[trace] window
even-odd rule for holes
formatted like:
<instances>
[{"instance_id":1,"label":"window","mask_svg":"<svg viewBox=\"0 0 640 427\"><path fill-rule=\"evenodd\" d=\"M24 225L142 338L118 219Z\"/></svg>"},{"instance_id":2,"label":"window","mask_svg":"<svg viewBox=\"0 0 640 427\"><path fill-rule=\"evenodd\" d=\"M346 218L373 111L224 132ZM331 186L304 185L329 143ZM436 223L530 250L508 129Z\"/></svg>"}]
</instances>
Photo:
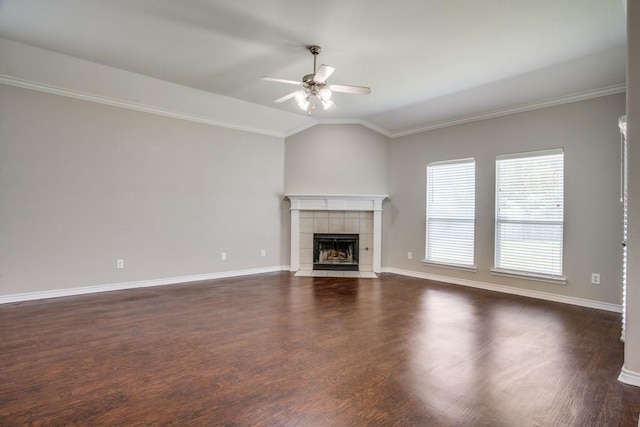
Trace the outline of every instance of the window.
<instances>
[{"instance_id":1,"label":"window","mask_svg":"<svg viewBox=\"0 0 640 427\"><path fill-rule=\"evenodd\" d=\"M427 165L426 224L425 262L430 262L464 268L474 268L474 234L475 212L475 159L463 159L445 162L435 162Z\"/></svg>"},{"instance_id":2,"label":"window","mask_svg":"<svg viewBox=\"0 0 640 427\"><path fill-rule=\"evenodd\" d=\"M564 153L562 149L537 152L498 156L496 162L496 213L495 236L495 272L521 274L536 277L562 280L563 264Z\"/></svg>"}]
</instances>

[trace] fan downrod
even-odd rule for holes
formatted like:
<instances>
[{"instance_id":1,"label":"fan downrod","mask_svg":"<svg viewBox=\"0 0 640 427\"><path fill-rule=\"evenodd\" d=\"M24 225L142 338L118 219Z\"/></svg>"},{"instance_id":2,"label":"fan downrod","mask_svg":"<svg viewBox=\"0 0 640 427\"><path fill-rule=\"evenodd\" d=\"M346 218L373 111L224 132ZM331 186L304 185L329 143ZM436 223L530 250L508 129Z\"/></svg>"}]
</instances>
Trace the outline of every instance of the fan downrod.
<instances>
[{"instance_id":1,"label":"fan downrod","mask_svg":"<svg viewBox=\"0 0 640 427\"><path fill-rule=\"evenodd\" d=\"M317 56L321 51L321 47L317 45L309 45L308 49L313 55L314 60L313 65L313 72L314 73L305 75L302 79L305 84L309 84L313 85L313 80L315 76L316 72L316 60Z\"/></svg>"}]
</instances>

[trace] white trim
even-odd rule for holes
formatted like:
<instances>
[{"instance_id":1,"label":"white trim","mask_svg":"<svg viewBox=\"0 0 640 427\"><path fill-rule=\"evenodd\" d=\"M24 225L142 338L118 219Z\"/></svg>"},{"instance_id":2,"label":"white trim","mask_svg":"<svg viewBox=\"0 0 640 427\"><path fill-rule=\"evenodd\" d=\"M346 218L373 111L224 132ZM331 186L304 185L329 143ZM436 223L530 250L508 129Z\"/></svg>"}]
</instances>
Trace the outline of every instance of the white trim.
<instances>
[{"instance_id":1,"label":"white trim","mask_svg":"<svg viewBox=\"0 0 640 427\"><path fill-rule=\"evenodd\" d=\"M388 131L365 120L359 119L317 119L315 124L356 124L361 125L370 129L386 137L391 138L392 134Z\"/></svg>"},{"instance_id":2,"label":"white trim","mask_svg":"<svg viewBox=\"0 0 640 427\"><path fill-rule=\"evenodd\" d=\"M475 157L470 157L472 158L455 159L438 161L431 162L427 164L427 167L434 166L444 165L455 164L459 164L470 163L475 162Z\"/></svg>"},{"instance_id":3,"label":"white trim","mask_svg":"<svg viewBox=\"0 0 640 427\"><path fill-rule=\"evenodd\" d=\"M77 90L58 87L17 78L5 75L0 75L0 84L23 88L41 92L53 94L76 99L148 113L199 123L220 127L260 134L284 138L285 134L280 132L264 129L254 128L236 123L216 121L205 117L180 112L143 104L82 92Z\"/></svg>"},{"instance_id":4,"label":"white trim","mask_svg":"<svg viewBox=\"0 0 640 427\"><path fill-rule=\"evenodd\" d=\"M540 150L529 152L521 152L501 154L496 155L496 160L520 159L525 158L547 156L564 154L564 148L556 148L552 149Z\"/></svg>"},{"instance_id":5,"label":"white trim","mask_svg":"<svg viewBox=\"0 0 640 427\"><path fill-rule=\"evenodd\" d=\"M286 132L285 131L284 137L286 138L294 135L312 127L313 127L319 123L315 119L301 125Z\"/></svg>"},{"instance_id":6,"label":"white trim","mask_svg":"<svg viewBox=\"0 0 640 427\"><path fill-rule=\"evenodd\" d=\"M280 132L266 129L254 128L236 123L217 121L204 117L118 99L91 94L76 90L49 85L5 75L0 75L0 84L14 86L102 104L200 123L254 133L285 138L296 134L319 124L360 124L382 135L392 139L442 128L534 110L605 96L626 92L626 84L620 84L531 104L488 112L436 123L425 126L393 132L361 119L333 119L313 120L288 131Z\"/></svg>"},{"instance_id":7,"label":"white trim","mask_svg":"<svg viewBox=\"0 0 640 427\"><path fill-rule=\"evenodd\" d=\"M621 305L602 302L554 294L545 292L535 291L494 284L457 278L453 277L436 275L432 274L388 267L384 267L381 272L390 273L430 280L451 284L460 285L475 288L521 296L550 301L591 308L618 313L622 312Z\"/></svg>"},{"instance_id":8,"label":"white trim","mask_svg":"<svg viewBox=\"0 0 640 427\"><path fill-rule=\"evenodd\" d=\"M196 275L168 278L83 287L62 289L0 296L0 304L88 294L130 289L178 284L205 280L209 280L282 271L289 271L291 267L286 265ZM450 284L459 285L499 292L598 309L618 313L622 313L622 307L618 305L589 300L515 288L445 276L388 267L383 267L381 272L436 281ZM627 370L623 367L619 380L628 384L640 386L640 374Z\"/></svg>"},{"instance_id":9,"label":"white trim","mask_svg":"<svg viewBox=\"0 0 640 427\"><path fill-rule=\"evenodd\" d=\"M424 259L422 262L423 264L433 266L444 268L474 272L478 271L476 265L468 265L449 263L444 262L432 261Z\"/></svg>"},{"instance_id":10,"label":"white trim","mask_svg":"<svg viewBox=\"0 0 640 427\"><path fill-rule=\"evenodd\" d=\"M383 128L371 123L364 120L359 120L358 123L365 127L366 127L380 134L389 138L391 138L392 137L390 132Z\"/></svg>"},{"instance_id":11,"label":"white trim","mask_svg":"<svg viewBox=\"0 0 640 427\"><path fill-rule=\"evenodd\" d=\"M167 278L145 280L141 281L130 282L63 289L0 296L0 304L72 296L113 291L158 286L170 285L191 282L217 279L283 271L288 271L290 266L277 266L240 270Z\"/></svg>"},{"instance_id":12,"label":"white trim","mask_svg":"<svg viewBox=\"0 0 640 427\"><path fill-rule=\"evenodd\" d=\"M300 236L300 221L299 210L291 209L291 216L290 249L291 253L290 260L290 271L298 271L299 269Z\"/></svg>"},{"instance_id":13,"label":"white trim","mask_svg":"<svg viewBox=\"0 0 640 427\"><path fill-rule=\"evenodd\" d=\"M380 209L374 209L373 216L373 264L372 268L374 273L381 273L382 234L382 213L381 206L382 200L380 200Z\"/></svg>"},{"instance_id":14,"label":"white trim","mask_svg":"<svg viewBox=\"0 0 640 427\"><path fill-rule=\"evenodd\" d=\"M640 387L640 373L629 370L623 365L621 372L617 380L628 385L636 386Z\"/></svg>"},{"instance_id":15,"label":"white trim","mask_svg":"<svg viewBox=\"0 0 640 427\"><path fill-rule=\"evenodd\" d=\"M372 272L350 271L321 270L302 270L295 273L294 277L334 277L357 278L377 278L378 276Z\"/></svg>"},{"instance_id":16,"label":"white trim","mask_svg":"<svg viewBox=\"0 0 640 427\"><path fill-rule=\"evenodd\" d=\"M382 211L382 201L389 196L387 195L353 194L285 194L284 196L290 199L291 205L291 210L329 210L352 211Z\"/></svg>"},{"instance_id":17,"label":"white trim","mask_svg":"<svg viewBox=\"0 0 640 427\"><path fill-rule=\"evenodd\" d=\"M390 138L393 139L401 137L447 127L510 115L534 110L576 102L626 92L626 84L622 83L616 85L551 99L544 101L521 105L516 107L497 110L468 116L456 119L443 121L429 125L395 132L391 132Z\"/></svg>"},{"instance_id":18,"label":"white trim","mask_svg":"<svg viewBox=\"0 0 640 427\"><path fill-rule=\"evenodd\" d=\"M286 133L285 137L291 136L318 124L359 124L368 128L382 135L392 139L447 127L489 119L501 117L575 102L626 92L626 83L616 84L602 88L573 94L544 101L531 103L509 108L501 109L472 115L455 119L443 121L420 127L396 131L390 131L361 119L320 119L291 130Z\"/></svg>"}]
</instances>

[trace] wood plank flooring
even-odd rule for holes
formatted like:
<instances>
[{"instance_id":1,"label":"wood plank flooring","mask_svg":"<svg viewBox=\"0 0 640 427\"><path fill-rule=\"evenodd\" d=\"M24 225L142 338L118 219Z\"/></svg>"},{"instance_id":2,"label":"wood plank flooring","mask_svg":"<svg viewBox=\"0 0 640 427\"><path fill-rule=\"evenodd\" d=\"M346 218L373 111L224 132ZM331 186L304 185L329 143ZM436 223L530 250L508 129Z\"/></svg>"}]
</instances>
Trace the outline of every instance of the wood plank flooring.
<instances>
[{"instance_id":1,"label":"wood plank flooring","mask_svg":"<svg viewBox=\"0 0 640 427\"><path fill-rule=\"evenodd\" d=\"M619 341L621 317L617 314L387 274L375 279L294 277L286 272L237 278L0 305L0 426L44 425L49 426L92 425L267 426L637 426L640 409L640 389L616 381L623 361L623 344Z\"/></svg>"}]
</instances>

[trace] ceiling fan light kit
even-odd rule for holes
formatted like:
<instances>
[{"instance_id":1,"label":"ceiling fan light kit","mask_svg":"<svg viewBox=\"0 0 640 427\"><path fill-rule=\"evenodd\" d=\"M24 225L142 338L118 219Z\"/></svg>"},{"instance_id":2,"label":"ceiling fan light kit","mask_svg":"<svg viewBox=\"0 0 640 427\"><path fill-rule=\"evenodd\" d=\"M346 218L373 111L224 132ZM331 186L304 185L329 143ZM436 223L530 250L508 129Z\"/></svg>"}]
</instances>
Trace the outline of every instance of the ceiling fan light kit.
<instances>
[{"instance_id":1,"label":"ceiling fan light kit","mask_svg":"<svg viewBox=\"0 0 640 427\"><path fill-rule=\"evenodd\" d=\"M310 116L315 107L316 100L320 102L325 111L326 110L335 106L332 96L333 92L337 92L368 95L371 91L369 87L338 85L330 85L326 81L335 70L333 67L324 64L316 69L316 57L321 51L321 46L313 45L308 47L308 49L314 57L313 73L305 75L300 82L291 80L267 77L263 77L264 80L301 86L303 88L275 100L274 103L281 103L293 98L295 99L300 109L307 112Z\"/></svg>"}]
</instances>

